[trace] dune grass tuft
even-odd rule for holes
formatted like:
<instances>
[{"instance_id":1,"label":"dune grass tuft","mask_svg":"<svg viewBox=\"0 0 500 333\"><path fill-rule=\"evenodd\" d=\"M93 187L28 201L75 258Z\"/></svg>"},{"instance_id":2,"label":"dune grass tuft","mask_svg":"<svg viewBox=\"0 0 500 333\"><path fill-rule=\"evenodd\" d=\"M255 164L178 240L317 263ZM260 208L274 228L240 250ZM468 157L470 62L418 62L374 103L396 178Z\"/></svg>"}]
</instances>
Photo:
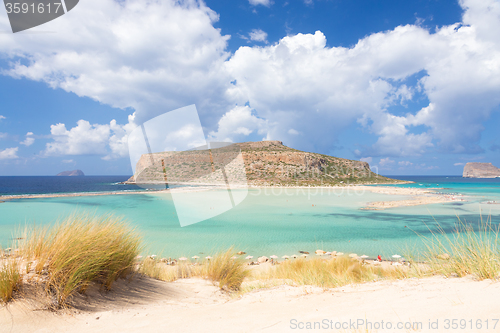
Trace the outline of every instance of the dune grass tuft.
<instances>
[{"instance_id":1,"label":"dune grass tuft","mask_svg":"<svg viewBox=\"0 0 500 333\"><path fill-rule=\"evenodd\" d=\"M216 255L207 263L205 273L207 278L213 282L218 284L219 288L231 291L238 291L241 287L243 281L250 273L246 267L246 263L240 258L233 258L237 254L232 247L228 250Z\"/></svg>"},{"instance_id":2,"label":"dune grass tuft","mask_svg":"<svg viewBox=\"0 0 500 333\"><path fill-rule=\"evenodd\" d=\"M159 280L170 282L176 280L175 275L172 270L168 270L166 267L156 260L149 258L145 258L140 264L138 271L139 273L150 277Z\"/></svg>"},{"instance_id":3,"label":"dune grass tuft","mask_svg":"<svg viewBox=\"0 0 500 333\"><path fill-rule=\"evenodd\" d=\"M19 266L18 262L14 259L9 258L7 259L0 260L0 300L5 303L6 303L12 298L13 292L17 290L20 286L22 282L22 276L20 273Z\"/></svg>"},{"instance_id":4,"label":"dune grass tuft","mask_svg":"<svg viewBox=\"0 0 500 333\"><path fill-rule=\"evenodd\" d=\"M71 295L76 292L84 292L91 282L101 283L106 289L110 289L116 279L127 274L132 268L140 247L140 239L136 232L132 229L120 218L110 215L97 216L88 214L74 214L51 228L40 228L26 229L24 240L21 245L22 253L24 257L35 262L34 269L37 274L46 275L46 291L55 296L56 302L55 307L64 306Z\"/></svg>"},{"instance_id":5,"label":"dune grass tuft","mask_svg":"<svg viewBox=\"0 0 500 333\"><path fill-rule=\"evenodd\" d=\"M345 256L325 260L318 258L308 260L304 259L289 260L284 262L268 273L268 278L277 279L286 279L300 285L312 285L327 288L337 287L349 284L366 282L381 279L398 279L407 277L409 273L407 268L399 267L392 267L388 268L376 267Z\"/></svg>"},{"instance_id":6,"label":"dune grass tuft","mask_svg":"<svg viewBox=\"0 0 500 333\"><path fill-rule=\"evenodd\" d=\"M239 290L243 281L250 273L247 268L245 262L238 258L234 259L236 253L231 247L229 250L213 255L213 259L205 261L199 265L193 265L188 261L183 261L171 266L154 259L148 258L144 259L139 267L138 272L158 280L169 281L194 277L201 277L209 279L216 284L222 289L230 291L235 291Z\"/></svg>"},{"instance_id":7,"label":"dune grass tuft","mask_svg":"<svg viewBox=\"0 0 500 333\"><path fill-rule=\"evenodd\" d=\"M458 218L458 223L455 229L452 233L446 233L440 225L437 232L431 231L431 236L428 237L420 235L427 249L424 255L424 259L429 266L432 272L448 276L455 274L460 277L472 274L479 279L498 279L500 271L500 251L499 226L494 227L490 220L483 221L482 217L475 230L473 224L468 224Z\"/></svg>"},{"instance_id":8,"label":"dune grass tuft","mask_svg":"<svg viewBox=\"0 0 500 333\"><path fill-rule=\"evenodd\" d=\"M155 279L170 282L183 278L189 278L199 276L203 276L202 270L202 266L194 266L189 262L181 262L174 266L171 266L154 259L150 258L145 258L142 262L139 267L138 272L145 275Z\"/></svg>"},{"instance_id":9,"label":"dune grass tuft","mask_svg":"<svg viewBox=\"0 0 500 333\"><path fill-rule=\"evenodd\" d=\"M193 265L188 261L183 261L171 266L154 259L148 258L144 259L140 265L138 272L156 279L166 281L174 281L182 278L201 277L206 278L217 284L220 288L229 291L238 291L243 281L250 273L246 267L246 263L240 259L233 259L236 252L232 249L213 255L213 259L205 261L199 265Z\"/></svg>"}]
</instances>

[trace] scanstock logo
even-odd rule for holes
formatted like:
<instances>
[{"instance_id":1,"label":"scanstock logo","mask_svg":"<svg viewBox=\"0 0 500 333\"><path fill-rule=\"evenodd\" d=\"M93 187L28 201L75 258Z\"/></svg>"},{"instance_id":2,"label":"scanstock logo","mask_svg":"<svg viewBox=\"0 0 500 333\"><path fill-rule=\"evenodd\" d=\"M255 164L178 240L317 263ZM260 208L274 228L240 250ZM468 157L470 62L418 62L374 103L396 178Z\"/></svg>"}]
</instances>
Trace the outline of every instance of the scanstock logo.
<instances>
[{"instance_id":1,"label":"scanstock logo","mask_svg":"<svg viewBox=\"0 0 500 333\"><path fill-rule=\"evenodd\" d=\"M23 31L38 26L55 19L65 14L74 8L78 4L79 0L4 0L4 3L13 33Z\"/></svg>"},{"instance_id":2,"label":"scanstock logo","mask_svg":"<svg viewBox=\"0 0 500 333\"><path fill-rule=\"evenodd\" d=\"M131 164L134 174L133 179L137 185L148 190L160 190L170 188L169 197L175 207L176 215L182 227L194 224L214 217L234 208L247 197L248 189L244 160L239 145L228 142L214 142L206 139L195 104L172 111L167 112L146 121L134 129L128 136L128 145Z\"/></svg>"}]
</instances>

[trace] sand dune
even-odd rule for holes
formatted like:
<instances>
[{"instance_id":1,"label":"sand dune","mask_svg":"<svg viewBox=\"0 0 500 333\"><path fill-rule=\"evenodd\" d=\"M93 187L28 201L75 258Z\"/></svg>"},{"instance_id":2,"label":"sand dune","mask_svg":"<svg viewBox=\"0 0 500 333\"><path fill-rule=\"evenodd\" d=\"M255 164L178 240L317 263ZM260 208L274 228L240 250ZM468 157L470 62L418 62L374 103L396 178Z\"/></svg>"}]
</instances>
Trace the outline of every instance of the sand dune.
<instances>
[{"instance_id":1,"label":"sand dune","mask_svg":"<svg viewBox=\"0 0 500 333\"><path fill-rule=\"evenodd\" d=\"M500 330L500 323L493 329L500 312L500 284L486 280L478 282L468 278L455 278L434 277L430 278L375 282L324 290L316 287L302 287L282 286L248 293L238 298L231 298L206 281L199 279L188 279L167 283L145 278L136 279L130 285L121 280L115 291L105 294L94 291L77 301L77 309L61 314L44 311L31 311L32 304L16 302L0 309L0 331L5 332L162 332L278 332L311 331L307 326L321 325L325 331L342 332L359 332L367 327L369 332L435 332L454 331L446 328L447 324L452 325L452 320L466 325L466 329L455 331L470 332L492 332ZM412 331L408 325L420 328ZM437 329L429 328L432 323ZM388 330L388 322L393 326Z\"/></svg>"}]
</instances>

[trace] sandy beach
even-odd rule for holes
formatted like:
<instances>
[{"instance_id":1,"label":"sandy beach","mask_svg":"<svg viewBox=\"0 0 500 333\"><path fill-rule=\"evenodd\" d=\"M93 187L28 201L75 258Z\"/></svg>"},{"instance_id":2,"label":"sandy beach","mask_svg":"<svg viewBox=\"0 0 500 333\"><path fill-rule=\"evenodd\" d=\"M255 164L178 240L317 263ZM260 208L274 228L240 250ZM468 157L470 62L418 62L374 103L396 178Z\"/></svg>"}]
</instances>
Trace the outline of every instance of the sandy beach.
<instances>
[{"instance_id":1,"label":"sandy beach","mask_svg":"<svg viewBox=\"0 0 500 333\"><path fill-rule=\"evenodd\" d=\"M398 196L404 196L409 197L402 200L388 200L371 202L360 209L373 210L380 210L397 207L412 206L430 204L444 203L456 201L465 201L465 197L459 194L449 195L438 192L439 188L426 189L383 186L350 185L346 186L317 186L313 187L291 186L232 186L233 189L277 189L289 191L298 190L309 190L321 193L349 193L353 192L359 196L368 191L374 193ZM195 186L193 187L184 187L162 190L102 192L57 193L51 194L33 194L0 196L0 202L17 199L55 198L60 197L73 197L94 196L117 195L152 194L162 194L176 192L193 192L226 189L226 186Z\"/></svg>"},{"instance_id":2,"label":"sandy beach","mask_svg":"<svg viewBox=\"0 0 500 333\"><path fill-rule=\"evenodd\" d=\"M393 195L408 196L408 199L400 200L392 200L372 202L362 209L375 210L380 210L390 208L406 206L412 206L430 204L444 203L458 201L466 201L465 196L458 194L451 195L447 194L439 193L439 188L428 189L410 188L386 187L380 187L364 186L364 190L382 194Z\"/></svg>"},{"instance_id":3,"label":"sandy beach","mask_svg":"<svg viewBox=\"0 0 500 333\"><path fill-rule=\"evenodd\" d=\"M471 332L496 332L500 327L498 323L500 285L489 280L475 281L470 277L460 278L446 278L437 276L429 278L381 281L329 289L307 286L298 287L286 285L250 292L238 297L230 297L207 281L200 279L183 279L168 283L143 277L137 278L129 283L123 280L118 283L114 291L106 293L93 290L79 300L76 308L62 314L45 311L31 311L33 305L22 301L12 303L0 309L0 320L2 332L22 333L70 332L272 332L313 331L307 327L336 332L443 332L448 331ZM466 325L466 329L449 330L451 322Z\"/></svg>"},{"instance_id":4,"label":"sandy beach","mask_svg":"<svg viewBox=\"0 0 500 333\"><path fill-rule=\"evenodd\" d=\"M0 202L8 200L19 199L51 198L68 197L76 197L97 196L120 195L126 195L149 194L167 193L174 192L187 192L206 191L216 189L221 189L224 187L210 186L198 186L194 187L182 187L170 189L160 190L125 191L103 192L88 192L66 193L33 194L11 195L6 195L0 196Z\"/></svg>"}]
</instances>

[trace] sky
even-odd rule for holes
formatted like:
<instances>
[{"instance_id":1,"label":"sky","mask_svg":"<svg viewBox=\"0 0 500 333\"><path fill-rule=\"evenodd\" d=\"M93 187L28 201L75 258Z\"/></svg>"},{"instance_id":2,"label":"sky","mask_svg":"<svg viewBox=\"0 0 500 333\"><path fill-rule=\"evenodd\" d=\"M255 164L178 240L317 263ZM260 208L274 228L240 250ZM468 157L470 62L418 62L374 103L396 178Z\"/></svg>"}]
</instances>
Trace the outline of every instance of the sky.
<instances>
[{"instance_id":1,"label":"sky","mask_svg":"<svg viewBox=\"0 0 500 333\"><path fill-rule=\"evenodd\" d=\"M65 170L81 169L88 175L130 175L132 170L127 143L129 134L142 123L164 113L195 104L205 136L208 140L238 142L268 140L279 140L291 148L369 162L373 170L385 175L460 175L466 162L490 162L500 168L500 34L500 0L494 0L287 0L212 0L204 2L192 0L82 0L72 11L50 22L16 34L12 34L5 8L0 7L0 175L54 175Z\"/></svg>"}]
</instances>

